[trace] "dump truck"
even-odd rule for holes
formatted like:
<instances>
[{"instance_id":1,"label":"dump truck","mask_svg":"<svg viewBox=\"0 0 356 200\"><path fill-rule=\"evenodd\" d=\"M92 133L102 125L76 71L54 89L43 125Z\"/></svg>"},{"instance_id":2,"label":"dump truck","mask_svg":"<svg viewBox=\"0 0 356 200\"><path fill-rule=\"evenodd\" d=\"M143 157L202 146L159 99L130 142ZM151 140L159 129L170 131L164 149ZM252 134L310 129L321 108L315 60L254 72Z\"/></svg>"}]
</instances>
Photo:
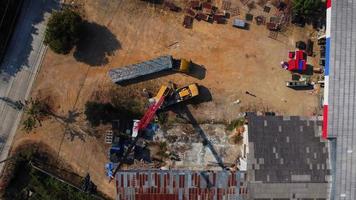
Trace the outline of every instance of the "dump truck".
<instances>
[{"instance_id":1,"label":"dump truck","mask_svg":"<svg viewBox=\"0 0 356 200\"><path fill-rule=\"evenodd\" d=\"M175 59L169 55L165 56L161 56L157 58L139 63L135 64L128 65L120 68L113 69L109 71L109 75L113 82L118 83L122 83L126 81L134 79L152 74L171 70L184 73L189 73L190 67L193 63L184 59Z\"/></svg>"}]
</instances>

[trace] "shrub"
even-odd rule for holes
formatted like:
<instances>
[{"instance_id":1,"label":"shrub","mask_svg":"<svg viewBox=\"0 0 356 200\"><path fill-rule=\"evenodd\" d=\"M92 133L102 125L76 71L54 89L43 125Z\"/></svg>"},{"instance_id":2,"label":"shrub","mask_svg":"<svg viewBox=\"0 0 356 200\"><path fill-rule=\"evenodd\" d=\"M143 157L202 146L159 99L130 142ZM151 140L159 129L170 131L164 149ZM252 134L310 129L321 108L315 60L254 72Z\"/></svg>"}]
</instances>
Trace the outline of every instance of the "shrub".
<instances>
[{"instance_id":1,"label":"shrub","mask_svg":"<svg viewBox=\"0 0 356 200\"><path fill-rule=\"evenodd\" d=\"M232 140L234 144L238 144L242 142L243 138L244 137L240 134L236 134L232 136Z\"/></svg>"},{"instance_id":2,"label":"shrub","mask_svg":"<svg viewBox=\"0 0 356 200\"><path fill-rule=\"evenodd\" d=\"M32 100L32 99L27 102L26 103L25 108L25 112L26 116L25 119L22 124L23 126L23 130L27 131L25 132L30 132L35 128L37 127L37 123L39 123L41 126L41 121L52 112L49 105L45 101L36 99L37 100Z\"/></svg>"},{"instance_id":3,"label":"shrub","mask_svg":"<svg viewBox=\"0 0 356 200\"><path fill-rule=\"evenodd\" d=\"M238 118L240 119L236 119L230 122L231 123L227 125L226 130L231 131L235 129L235 128L243 125L245 121L244 118Z\"/></svg>"}]
</instances>

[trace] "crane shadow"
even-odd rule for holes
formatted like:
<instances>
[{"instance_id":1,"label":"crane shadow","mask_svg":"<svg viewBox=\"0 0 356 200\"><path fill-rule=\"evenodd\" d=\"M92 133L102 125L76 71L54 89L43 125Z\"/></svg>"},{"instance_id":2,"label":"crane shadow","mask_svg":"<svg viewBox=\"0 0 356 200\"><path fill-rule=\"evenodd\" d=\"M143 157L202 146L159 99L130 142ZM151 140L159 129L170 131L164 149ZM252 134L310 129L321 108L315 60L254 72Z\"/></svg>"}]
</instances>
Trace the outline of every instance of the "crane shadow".
<instances>
[{"instance_id":1,"label":"crane shadow","mask_svg":"<svg viewBox=\"0 0 356 200\"><path fill-rule=\"evenodd\" d=\"M198 135L202 138L202 142L205 147L209 148L211 152L216 160L217 164L224 170L225 170L229 169L225 166L223 161L221 157L217 151L216 150L214 146L210 141L204 131L199 124L187 106L182 104L178 107L177 107L173 110L172 111L176 113L180 116L180 118L184 119L193 126L193 128Z\"/></svg>"}]
</instances>

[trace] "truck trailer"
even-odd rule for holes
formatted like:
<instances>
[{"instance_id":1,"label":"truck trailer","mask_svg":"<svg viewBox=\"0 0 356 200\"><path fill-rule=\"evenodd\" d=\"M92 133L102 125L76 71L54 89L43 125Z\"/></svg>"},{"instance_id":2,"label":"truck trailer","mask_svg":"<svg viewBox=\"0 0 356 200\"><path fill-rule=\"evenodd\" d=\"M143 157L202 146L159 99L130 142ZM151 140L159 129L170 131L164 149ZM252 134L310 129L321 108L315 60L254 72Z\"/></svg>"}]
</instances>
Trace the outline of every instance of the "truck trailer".
<instances>
[{"instance_id":1,"label":"truck trailer","mask_svg":"<svg viewBox=\"0 0 356 200\"><path fill-rule=\"evenodd\" d=\"M185 73L189 73L190 65L191 67L192 62L184 59L173 59L173 57L169 55L161 56L157 58L139 63L135 64L128 65L120 68L113 69L109 71L109 75L113 82L118 83L122 83L126 81L134 79L152 74L171 70L180 72Z\"/></svg>"}]
</instances>

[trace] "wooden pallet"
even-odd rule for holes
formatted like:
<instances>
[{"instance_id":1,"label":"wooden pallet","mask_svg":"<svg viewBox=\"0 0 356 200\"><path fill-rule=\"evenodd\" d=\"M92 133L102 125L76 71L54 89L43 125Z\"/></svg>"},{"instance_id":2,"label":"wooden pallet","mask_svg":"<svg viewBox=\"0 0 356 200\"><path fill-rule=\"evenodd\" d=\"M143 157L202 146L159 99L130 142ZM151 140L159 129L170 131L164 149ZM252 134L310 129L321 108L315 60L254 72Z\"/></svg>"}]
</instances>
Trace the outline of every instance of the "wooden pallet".
<instances>
[{"instance_id":1,"label":"wooden pallet","mask_svg":"<svg viewBox=\"0 0 356 200\"><path fill-rule=\"evenodd\" d=\"M222 3L222 9L225 10L229 10L231 7L231 1L227 0L224 0Z\"/></svg>"},{"instance_id":2,"label":"wooden pallet","mask_svg":"<svg viewBox=\"0 0 356 200\"><path fill-rule=\"evenodd\" d=\"M232 16L236 16L240 15L240 11L238 7L234 7L236 8L231 8L227 11L229 11L231 16L234 17Z\"/></svg>"},{"instance_id":3,"label":"wooden pallet","mask_svg":"<svg viewBox=\"0 0 356 200\"><path fill-rule=\"evenodd\" d=\"M247 3L251 0L240 0L243 5L249 4Z\"/></svg>"},{"instance_id":4,"label":"wooden pallet","mask_svg":"<svg viewBox=\"0 0 356 200\"><path fill-rule=\"evenodd\" d=\"M274 31L270 31L270 32L268 37L272 39L276 40L278 36L278 32Z\"/></svg>"}]
</instances>

